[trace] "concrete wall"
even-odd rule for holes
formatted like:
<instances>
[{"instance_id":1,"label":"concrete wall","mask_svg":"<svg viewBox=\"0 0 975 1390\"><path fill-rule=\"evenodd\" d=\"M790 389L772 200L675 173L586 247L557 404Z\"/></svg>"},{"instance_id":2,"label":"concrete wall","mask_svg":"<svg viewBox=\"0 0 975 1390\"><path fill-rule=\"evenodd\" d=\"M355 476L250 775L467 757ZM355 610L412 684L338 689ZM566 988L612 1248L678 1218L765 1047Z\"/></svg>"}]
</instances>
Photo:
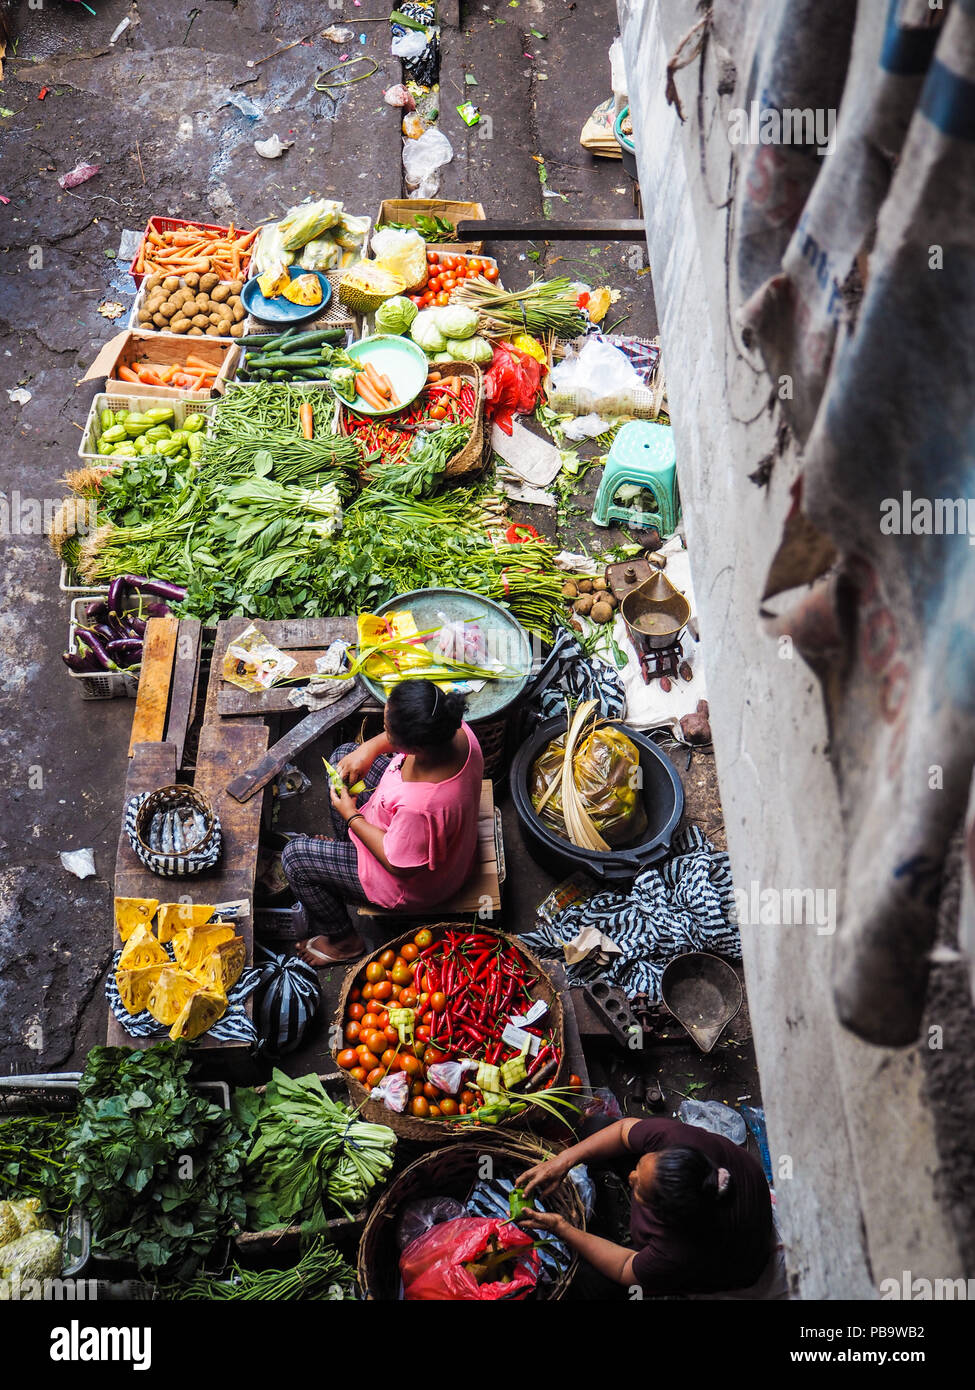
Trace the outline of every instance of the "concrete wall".
<instances>
[{"instance_id":1,"label":"concrete wall","mask_svg":"<svg viewBox=\"0 0 975 1390\"><path fill-rule=\"evenodd\" d=\"M705 56L675 76L687 119L683 126L664 96L667 59L702 11L690 0L619 0L651 263L692 567L704 641L716 757L736 888L839 889L842 875L842 836L835 785L825 754L827 735L817 683L801 660L780 658L778 645L758 626L759 599L798 468L794 457L778 458L767 490L747 478L773 446L777 421L769 408L771 382L758 361L742 357L729 321L726 260L734 174L725 113L736 95L718 95L719 79L727 85L733 60L742 86L749 25L758 21L756 4L715 3L715 28ZM873 1298L885 1277L949 1278L962 1274L956 1238L934 1194L938 1161L931 1118L922 1096L922 1067L917 1048L894 1052L863 1045L837 1025L828 986L832 936L813 925L741 926L748 996L768 1121L779 1214L795 1285L801 1298Z\"/></svg>"}]
</instances>

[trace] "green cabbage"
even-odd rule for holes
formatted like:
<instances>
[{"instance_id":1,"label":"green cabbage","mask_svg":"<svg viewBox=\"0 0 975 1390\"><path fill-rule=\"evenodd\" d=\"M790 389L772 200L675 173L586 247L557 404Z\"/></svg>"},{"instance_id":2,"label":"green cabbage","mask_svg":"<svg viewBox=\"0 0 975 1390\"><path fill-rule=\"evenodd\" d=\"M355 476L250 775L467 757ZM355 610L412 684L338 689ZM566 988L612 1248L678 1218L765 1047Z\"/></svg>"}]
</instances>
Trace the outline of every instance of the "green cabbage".
<instances>
[{"instance_id":1,"label":"green cabbage","mask_svg":"<svg viewBox=\"0 0 975 1390\"><path fill-rule=\"evenodd\" d=\"M438 325L436 317L437 311L428 309L419 312L410 327L410 336L425 352L431 355L445 350L446 340Z\"/></svg>"},{"instance_id":2,"label":"green cabbage","mask_svg":"<svg viewBox=\"0 0 975 1390\"><path fill-rule=\"evenodd\" d=\"M394 296L383 303L375 313L375 324L377 332L395 335L401 335L407 332L417 315L417 308L406 296Z\"/></svg>"},{"instance_id":3,"label":"green cabbage","mask_svg":"<svg viewBox=\"0 0 975 1390\"><path fill-rule=\"evenodd\" d=\"M478 312L460 305L447 305L436 310L436 324L446 338L459 340L471 338L477 331L478 321Z\"/></svg>"},{"instance_id":4,"label":"green cabbage","mask_svg":"<svg viewBox=\"0 0 975 1390\"><path fill-rule=\"evenodd\" d=\"M471 338L461 339L448 338L446 344L446 351L452 360L479 363L490 363L493 359L493 350L487 340L476 336Z\"/></svg>"}]
</instances>

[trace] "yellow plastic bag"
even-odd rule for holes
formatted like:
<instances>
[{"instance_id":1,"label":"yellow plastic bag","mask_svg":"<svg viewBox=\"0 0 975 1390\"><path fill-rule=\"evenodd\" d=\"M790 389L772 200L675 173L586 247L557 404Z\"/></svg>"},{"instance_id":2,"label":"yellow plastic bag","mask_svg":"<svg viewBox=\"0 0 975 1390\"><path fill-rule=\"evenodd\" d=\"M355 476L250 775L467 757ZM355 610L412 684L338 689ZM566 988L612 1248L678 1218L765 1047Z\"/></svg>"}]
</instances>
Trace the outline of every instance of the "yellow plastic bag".
<instances>
[{"instance_id":1,"label":"yellow plastic bag","mask_svg":"<svg viewBox=\"0 0 975 1390\"><path fill-rule=\"evenodd\" d=\"M609 845L618 847L636 842L648 826L640 785L640 762L637 746L617 728L605 725L586 737L577 747L573 770L575 785L596 828ZM528 788L533 807L547 826L567 839L559 785L562 771L565 737L561 736L548 744L532 765ZM539 808L553 780L557 786L539 812Z\"/></svg>"},{"instance_id":2,"label":"yellow plastic bag","mask_svg":"<svg viewBox=\"0 0 975 1390\"><path fill-rule=\"evenodd\" d=\"M372 244L377 266L401 278L409 290L425 281L427 273L426 243L416 231L385 228L374 235Z\"/></svg>"}]
</instances>

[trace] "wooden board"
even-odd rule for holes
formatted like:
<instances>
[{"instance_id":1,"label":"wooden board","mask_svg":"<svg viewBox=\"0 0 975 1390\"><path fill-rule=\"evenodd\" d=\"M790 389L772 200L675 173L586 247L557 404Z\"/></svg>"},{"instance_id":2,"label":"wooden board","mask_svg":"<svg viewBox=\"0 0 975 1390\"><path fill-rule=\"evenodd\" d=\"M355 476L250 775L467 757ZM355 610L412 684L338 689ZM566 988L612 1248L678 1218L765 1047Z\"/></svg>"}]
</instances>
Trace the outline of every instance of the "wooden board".
<instances>
[{"instance_id":1,"label":"wooden board","mask_svg":"<svg viewBox=\"0 0 975 1390\"><path fill-rule=\"evenodd\" d=\"M356 682L347 694L334 704L323 710L310 714L267 751L264 757L232 781L227 788L229 795L244 804L272 780L294 756L317 739L321 734L341 721L365 703L369 692Z\"/></svg>"},{"instance_id":2,"label":"wooden board","mask_svg":"<svg viewBox=\"0 0 975 1390\"><path fill-rule=\"evenodd\" d=\"M194 712L199 670L202 627L200 620L180 620L177 635L166 730L166 741L175 745L177 768L182 765L185 743Z\"/></svg>"},{"instance_id":3,"label":"wooden board","mask_svg":"<svg viewBox=\"0 0 975 1390\"><path fill-rule=\"evenodd\" d=\"M137 744L161 741L165 730L170 688L179 622L173 615L160 618L150 618L147 624L138 690L128 753L131 758Z\"/></svg>"},{"instance_id":4,"label":"wooden board","mask_svg":"<svg viewBox=\"0 0 975 1390\"><path fill-rule=\"evenodd\" d=\"M527 240L633 242L646 243L646 224L641 220L560 222L552 221L514 221L494 219L480 221L461 220L456 228L459 241L479 237L486 241L522 241Z\"/></svg>"},{"instance_id":5,"label":"wooden board","mask_svg":"<svg viewBox=\"0 0 975 1390\"><path fill-rule=\"evenodd\" d=\"M222 716L253 715L277 712L294 712L296 707L288 701L297 677L310 678L315 672L315 663L335 640L355 642L356 626L353 618L333 618L256 622L259 628L273 645L293 656L298 662L287 683L262 692L247 692L223 680L221 675L223 658L227 646L248 625L249 620L229 620L227 624L241 622L237 631L229 634L220 654L220 663L212 668L218 679L217 711Z\"/></svg>"}]
</instances>

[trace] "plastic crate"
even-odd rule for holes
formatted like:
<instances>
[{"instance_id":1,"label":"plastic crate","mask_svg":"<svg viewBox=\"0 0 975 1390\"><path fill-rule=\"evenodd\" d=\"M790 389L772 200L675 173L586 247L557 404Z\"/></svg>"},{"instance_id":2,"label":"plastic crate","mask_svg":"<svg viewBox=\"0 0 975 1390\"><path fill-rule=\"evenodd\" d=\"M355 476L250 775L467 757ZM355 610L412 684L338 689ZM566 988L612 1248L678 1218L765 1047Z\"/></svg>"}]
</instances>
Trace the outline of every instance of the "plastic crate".
<instances>
[{"instance_id":1,"label":"plastic crate","mask_svg":"<svg viewBox=\"0 0 975 1390\"><path fill-rule=\"evenodd\" d=\"M82 699L95 700L118 698L135 698L138 692L139 670L132 673L127 671L91 673L78 673L65 668L70 678L78 683ZM84 607L99 595L90 594L73 599L71 603L68 642L68 652L76 651L76 628L86 626Z\"/></svg>"},{"instance_id":2,"label":"plastic crate","mask_svg":"<svg viewBox=\"0 0 975 1390\"><path fill-rule=\"evenodd\" d=\"M59 584L60 591L70 595L86 595L89 599L108 593L108 585L99 585L84 582L81 577L62 560L60 569Z\"/></svg>"},{"instance_id":3,"label":"plastic crate","mask_svg":"<svg viewBox=\"0 0 975 1390\"><path fill-rule=\"evenodd\" d=\"M161 333L168 330L158 328L152 323L140 323L138 316L148 297L147 287L143 284L136 293L126 326L130 329L151 333ZM240 336L244 336L245 330L236 337L231 335L223 336L202 333L198 335L188 333L172 335L178 337L185 337L188 342L195 343L202 341L226 345L237 343ZM239 322L245 325L248 320L245 312L245 318Z\"/></svg>"},{"instance_id":4,"label":"plastic crate","mask_svg":"<svg viewBox=\"0 0 975 1390\"><path fill-rule=\"evenodd\" d=\"M78 456L87 463L110 467L114 465L112 456L98 454L97 443L101 436L100 414L103 409L126 410L139 413L164 407L173 409L175 426L179 428L190 414L210 415L214 403L205 399L163 398L156 396L141 396L114 390L96 394L89 411L78 452Z\"/></svg>"},{"instance_id":5,"label":"plastic crate","mask_svg":"<svg viewBox=\"0 0 975 1390\"><path fill-rule=\"evenodd\" d=\"M151 231L159 232L174 231L184 228L195 228L206 231L217 231L224 235L229 233L230 227L194 221L158 216L149 217L146 229L130 267L130 273L138 288L146 277L146 272L137 272L136 267L146 239ZM244 253L244 261L241 267L241 278L247 278L247 272L254 245ZM248 229L235 227L235 239L249 235Z\"/></svg>"}]
</instances>

